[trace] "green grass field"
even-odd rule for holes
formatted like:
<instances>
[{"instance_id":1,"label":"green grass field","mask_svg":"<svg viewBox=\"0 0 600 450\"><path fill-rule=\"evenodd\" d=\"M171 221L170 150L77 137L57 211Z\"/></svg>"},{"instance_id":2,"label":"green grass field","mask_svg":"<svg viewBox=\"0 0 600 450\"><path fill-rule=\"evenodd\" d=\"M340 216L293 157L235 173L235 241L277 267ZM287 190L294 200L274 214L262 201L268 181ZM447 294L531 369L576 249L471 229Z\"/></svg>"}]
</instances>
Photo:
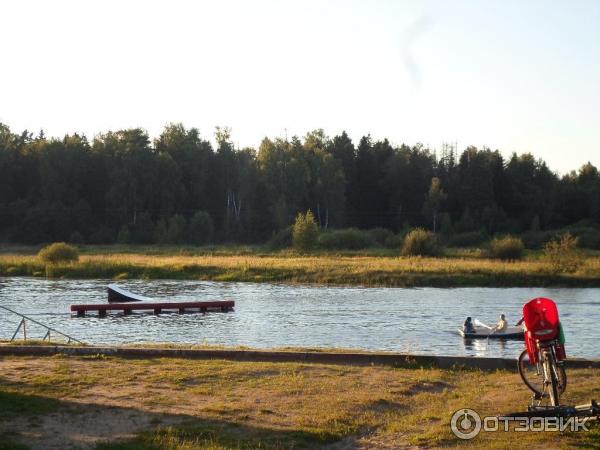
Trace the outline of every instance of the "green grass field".
<instances>
[{"instance_id":1,"label":"green grass field","mask_svg":"<svg viewBox=\"0 0 600 450\"><path fill-rule=\"evenodd\" d=\"M66 264L46 265L35 256L37 249L24 247L5 248L0 254L0 276L32 276L56 278L165 279L187 279L229 281L305 283L377 286L435 286L444 287L467 286L600 286L600 257L595 254L588 254L580 268L575 273L557 273L537 252L529 252L524 260L512 262L488 259L477 249L449 249L443 258L399 257L397 251L379 249L351 252L318 252L304 255L289 251L269 251L261 247L203 247L109 246L83 248L79 262Z\"/></svg>"}]
</instances>

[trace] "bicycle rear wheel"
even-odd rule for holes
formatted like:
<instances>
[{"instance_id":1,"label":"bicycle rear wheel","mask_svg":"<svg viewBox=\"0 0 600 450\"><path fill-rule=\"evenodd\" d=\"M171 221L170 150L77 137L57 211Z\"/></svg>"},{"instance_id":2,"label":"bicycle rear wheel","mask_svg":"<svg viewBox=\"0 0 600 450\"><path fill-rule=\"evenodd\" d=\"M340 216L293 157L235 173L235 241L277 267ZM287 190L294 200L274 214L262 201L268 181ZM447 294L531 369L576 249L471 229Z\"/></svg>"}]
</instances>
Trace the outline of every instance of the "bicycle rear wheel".
<instances>
[{"instance_id":1,"label":"bicycle rear wheel","mask_svg":"<svg viewBox=\"0 0 600 450\"><path fill-rule=\"evenodd\" d=\"M544 365L545 379L550 383L549 390L550 402L552 406L559 406L560 402L559 383L557 374L558 370L555 359L552 352L547 352L544 361Z\"/></svg>"},{"instance_id":2,"label":"bicycle rear wheel","mask_svg":"<svg viewBox=\"0 0 600 450\"><path fill-rule=\"evenodd\" d=\"M545 392L544 385L544 374L543 367L538 367L537 365L530 362L527 350L524 350L520 355L518 359L518 368L520 376L525 384L531 391L535 393L537 397L542 398ZM560 395L565 391L567 383L567 377L563 366L555 365L557 378L558 394Z\"/></svg>"}]
</instances>

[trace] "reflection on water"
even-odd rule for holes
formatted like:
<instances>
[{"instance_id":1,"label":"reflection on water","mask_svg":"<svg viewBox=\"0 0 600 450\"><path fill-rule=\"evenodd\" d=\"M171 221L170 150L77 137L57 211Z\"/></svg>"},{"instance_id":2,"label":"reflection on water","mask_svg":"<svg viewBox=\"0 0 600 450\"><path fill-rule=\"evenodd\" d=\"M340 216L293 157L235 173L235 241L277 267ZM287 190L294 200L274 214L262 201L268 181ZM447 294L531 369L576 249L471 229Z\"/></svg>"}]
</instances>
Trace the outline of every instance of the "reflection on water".
<instances>
[{"instance_id":1,"label":"reflection on water","mask_svg":"<svg viewBox=\"0 0 600 450\"><path fill-rule=\"evenodd\" d=\"M492 351L499 351L503 354L511 354L506 352L507 348L507 341L499 339L490 340L486 339L462 339L465 351L465 354L475 356L485 357L493 354ZM520 346L524 345L521 341Z\"/></svg>"},{"instance_id":2,"label":"reflection on water","mask_svg":"<svg viewBox=\"0 0 600 450\"><path fill-rule=\"evenodd\" d=\"M116 313L102 319L92 315L82 318L71 317L68 306L73 303L106 303L106 280L45 280L29 278L0 278L0 304L19 311L86 342L98 344L150 342L200 343L267 348L289 346L316 347L335 347L398 351L422 354L518 357L524 342L497 340L463 340L456 331L467 316L492 324L504 312L511 324L519 320L523 302L538 296L548 296L557 301L566 333L568 354L572 356L599 357L600 330L596 325L600 319L599 289L471 288L450 289L428 288L419 289L297 286L269 284L202 282L196 281L153 281L131 280L120 283L126 288L142 295L169 300L207 300L231 299L236 301L235 312L181 315L166 313L158 316L142 313L125 316ZM0 338L10 338L20 319L0 310ZM45 331L30 325L27 334L33 338L42 338Z\"/></svg>"}]
</instances>

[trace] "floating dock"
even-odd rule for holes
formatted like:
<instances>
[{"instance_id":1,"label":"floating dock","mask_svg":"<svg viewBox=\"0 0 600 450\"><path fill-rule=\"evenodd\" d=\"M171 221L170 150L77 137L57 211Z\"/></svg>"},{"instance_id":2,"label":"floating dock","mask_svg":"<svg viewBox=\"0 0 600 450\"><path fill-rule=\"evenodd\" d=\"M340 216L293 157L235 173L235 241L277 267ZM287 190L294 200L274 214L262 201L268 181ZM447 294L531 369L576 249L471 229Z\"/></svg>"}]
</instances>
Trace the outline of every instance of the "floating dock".
<instances>
[{"instance_id":1,"label":"floating dock","mask_svg":"<svg viewBox=\"0 0 600 450\"><path fill-rule=\"evenodd\" d=\"M191 312L196 312L219 311L226 312L232 310L235 305L235 301L206 301L200 302L195 301L191 302L178 302L156 303L137 303L139 302L127 303L93 304L75 304L70 306L71 313L76 312L78 317L84 317L87 312L97 312L100 317L106 316L108 311L120 311L127 315L135 311L153 311L154 314L159 314L164 311L175 311L180 313Z\"/></svg>"}]
</instances>

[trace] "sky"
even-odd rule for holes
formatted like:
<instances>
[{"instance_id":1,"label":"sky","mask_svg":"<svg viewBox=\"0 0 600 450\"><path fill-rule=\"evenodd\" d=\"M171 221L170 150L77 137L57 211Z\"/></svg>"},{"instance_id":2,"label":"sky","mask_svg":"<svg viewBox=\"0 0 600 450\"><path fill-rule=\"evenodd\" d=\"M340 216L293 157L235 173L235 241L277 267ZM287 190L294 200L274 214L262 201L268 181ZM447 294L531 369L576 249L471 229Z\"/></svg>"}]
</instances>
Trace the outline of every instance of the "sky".
<instances>
[{"instance_id":1,"label":"sky","mask_svg":"<svg viewBox=\"0 0 600 450\"><path fill-rule=\"evenodd\" d=\"M553 1L471 0L438 1L230 0L210 1L4 0L0 12L0 120L16 132L44 130L50 137L76 132L92 137L99 132L134 127L144 128L155 138L166 124L176 122L199 129L204 138L213 139L215 126L230 126L235 144L257 148L264 137L292 137L321 127L332 137L345 129L355 142L368 133L375 139L388 138L393 144L424 144L438 151L444 143L456 143L461 150L470 145L498 149L504 154L530 152L546 161L551 169L563 174L589 161L600 167L600 0Z\"/></svg>"}]
</instances>

